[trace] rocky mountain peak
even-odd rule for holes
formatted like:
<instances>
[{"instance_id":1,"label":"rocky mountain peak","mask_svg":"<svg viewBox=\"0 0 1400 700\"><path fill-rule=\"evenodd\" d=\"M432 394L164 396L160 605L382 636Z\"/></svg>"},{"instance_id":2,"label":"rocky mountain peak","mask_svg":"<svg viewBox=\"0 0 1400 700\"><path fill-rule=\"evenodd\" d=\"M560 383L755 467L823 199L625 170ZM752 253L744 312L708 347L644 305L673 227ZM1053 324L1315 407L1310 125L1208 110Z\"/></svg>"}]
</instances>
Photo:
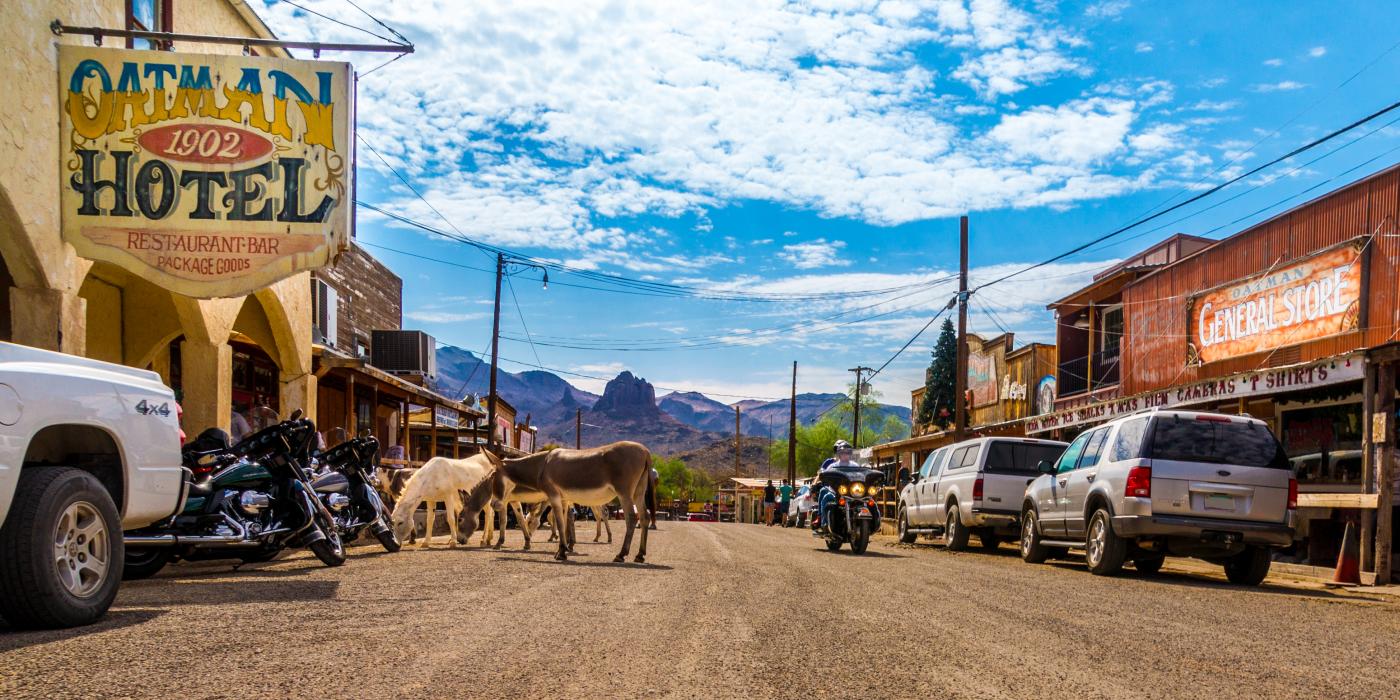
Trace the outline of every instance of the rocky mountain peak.
<instances>
[{"instance_id":1,"label":"rocky mountain peak","mask_svg":"<svg viewBox=\"0 0 1400 700\"><path fill-rule=\"evenodd\" d=\"M606 414L633 417L653 417L660 414L660 410L657 406L654 387L643 378L637 377L629 371L624 371L607 383L603 395L593 407L593 411Z\"/></svg>"}]
</instances>

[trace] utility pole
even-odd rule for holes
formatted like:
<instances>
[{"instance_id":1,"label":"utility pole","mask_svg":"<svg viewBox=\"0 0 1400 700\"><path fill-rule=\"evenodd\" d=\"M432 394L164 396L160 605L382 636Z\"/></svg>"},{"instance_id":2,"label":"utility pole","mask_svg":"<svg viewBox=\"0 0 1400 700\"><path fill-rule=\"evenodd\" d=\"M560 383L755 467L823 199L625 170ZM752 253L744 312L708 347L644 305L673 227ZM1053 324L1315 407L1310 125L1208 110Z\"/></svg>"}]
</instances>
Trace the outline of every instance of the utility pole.
<instances>
[{"instance_id":1,"label":"utility pole","mask_svg":"<svg viewBox=\"0 0 1400 700\"><path fill-rule=\"evenodd\" d=\"M495 424L496 420L497 386L499 351L501 301L502 283L508 261L503 253L497 252L492 339L491 344L491 361L488 402L488 426L489 430L488 445L493 448L496 444ZM529 268L539 268L543 273L543 289L548 289L548 278L547 269L543 265L515 258L509 263Z\"/></svg>"},{"instance_id":2,"label":"utility pole","mask_svg":"<svg viewBox=\"0 0 1400 700\"><path fill-rule=\"evenodd\" d=\"M740 409L738 405L734 406L735 411L735 476L740 475L741 455L741 440L740 417Z\"/></svg>"},{"instance_id":3,"label":"utility pole","mask_svg":"<svg viewBox=\"0 0 1400 700\"><path fill-rule=\"evenodd\" d=\"M862 373L867 372L873 372L872 368L861 366L848 370L856 373L856 379L854 407L852 447L859 447L860 423L861 397L862 384Z\"/></svg>"},{"instance_id":4,"label":"utility pole","mask_svg":"<svg viewBox=\"0 0 1400 700\"><path fill-rule=\"evenodd\" d=\"M796 474L796 450L797 446L796 429L796 387L797 361L793 361L793 368L792 392L791 396L789 424L787 472L789 483L795 486Z\"/></svg>"},{"instance_id":5,"label":"utility pole","mask_svg":"<svg viewBox=\"0 0 1400 700\"><path fill-rule=\"evenodd\" d=\"M496 416L497 382L499 355L498 351L501 303L501 290L505 263L504 254L498 252L496 270L493 327L493 331L491 347L491 362L489 382L488 407L488 447L496 447Z\"/></svg>"},{"instance_id":6,"label":"utility pole","mask_svg":"<svg viewBox=\"0 0 1400 700\"><path fill-rule=\"evenodd\" d=\"M581 429L582 425L581 420L581 407L576 410L576 449L581 449Z\"/></svg>"},{"instance_id":7,"label":"utility pole","mask_svg":"<svg viewBox=\"0 0 1400 700\"><path fill-rule=\"evenodd\" d=\"M968 217L963 215L960 219L960 258L958 308L958 335L955 389L955 426L954 441L963 439L967 425L965 393L967 388L968 354L967 341L968 263Z\"/></svg>"}]
</instances>

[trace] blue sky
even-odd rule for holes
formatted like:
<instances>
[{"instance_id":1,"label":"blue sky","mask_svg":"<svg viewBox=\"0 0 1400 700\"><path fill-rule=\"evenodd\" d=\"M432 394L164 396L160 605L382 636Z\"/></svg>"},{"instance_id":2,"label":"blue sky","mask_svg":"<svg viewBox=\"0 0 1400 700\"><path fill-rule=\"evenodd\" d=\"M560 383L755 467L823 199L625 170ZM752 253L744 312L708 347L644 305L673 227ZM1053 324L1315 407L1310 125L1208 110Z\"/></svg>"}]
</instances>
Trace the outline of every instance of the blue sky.
<instances>
[{"instance_id":1,"label":"blue sky","mask_svg":"<svg viewBox=\"0 0 1400 700\"><path fill-rule=\"evenodd\" d=\"M359 134L421 193L421 199L363 147L359 154L359 199L423 223L572 267L706 289L790 295L901 288L884 296L772 303L646 297L539 283L539 272L521 270L504 296L502 357L601 378L628 368L661 387L702 390L723 401L786 395L792 360L800 362L799 391L841 391L857 364L879 367L945 304L954 287L940 281L957 267L957 215L970 214L973 285L1072 247L1229 178L1400 98L1394 80L1400 61L1393 4L1382 2L1290 3L944 0L921 2L372 2L358 4L416 42L418 52L367 74L386 59L383 54L323 55L353 62L360 73ZM1053 341L1052 317L1044 304L1082 285L1094 272L1174 232L1220 237L1400 160L1400 126L1385 128L1392 115L1119 238L976 295L971 328L988 335L1007 325L1021 341ZM493 275L439 262L489 269L488 255L360 209L358 239L404 278L405 325L479 353L489 341ZM282 2L266 0L262 14L282 37L378 42ZM934 337L931 330L874 381L887 402L902 403L922 378ZM307 0L300 4L350 24L385 32L344 0ZM752 335L754 329L788 326L791 332ZM592 284L556 271L550 281ZM596 392L602 381L568 377ZM620 352L616 343L660 351ZM833 328L838 320L879 317Z\"/></svg>"}]
</instances>

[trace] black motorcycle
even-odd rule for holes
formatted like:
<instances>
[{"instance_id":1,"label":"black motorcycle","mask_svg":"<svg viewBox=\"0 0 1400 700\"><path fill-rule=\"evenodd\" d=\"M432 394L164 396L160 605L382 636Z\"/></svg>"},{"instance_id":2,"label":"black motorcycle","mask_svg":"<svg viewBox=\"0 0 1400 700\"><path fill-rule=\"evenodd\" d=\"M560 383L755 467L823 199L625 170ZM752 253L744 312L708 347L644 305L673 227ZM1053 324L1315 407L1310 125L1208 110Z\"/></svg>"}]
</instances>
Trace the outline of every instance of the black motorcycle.
<instances>
[{"instance_id":1,"label":"black motorcycle","mask_svg":"<svg viewBox=\"0 0 1400 700\"><path fill-rule=\"evenodd\" d=\"M299 410L290 419L266 428L231 446L226 432L210 428L182 448L182 460L189 473L180 511L164 521L124 534L126 549L124 579L138 579L152 576L173 560L239 559L245 562L269 561L286 548L306 545L326 566L339 566L345 562L345 550L333 516L315 495L308 471L315 431L312 421L300 418Z\"/></svg>"},{"instance_id":2,"label":"black motorcycle","mask_svg":"<svg viewBox=\"0 0 1400 700\"><path fill-rule=\"evenodd\" d=\"M884 476L879 470L854 467L830 467L819 472L818 479L821 485L813 530L814 536L824 539L828 550L837 552L844 543L849 542L853 553L861 554L866 551L871 535L880 527L881 515L875 499Z\"/></svg>"},{"instance_id":3,"label":"black motorcycle","mask_svg":"<svg viewBox=\"0 0 1400 700\"><path fill-rule=\"evenodd\" d=\"M332 514L344 542L355 542L365 530L369 531L388 552L397 552L402 545L393 531L389 512L376 490L374 469L379 447L377 439L371 436L348 440L321 453L318 459L323 470L313 481L313 487L318 497Z\"/></svg>"}]
</instances>

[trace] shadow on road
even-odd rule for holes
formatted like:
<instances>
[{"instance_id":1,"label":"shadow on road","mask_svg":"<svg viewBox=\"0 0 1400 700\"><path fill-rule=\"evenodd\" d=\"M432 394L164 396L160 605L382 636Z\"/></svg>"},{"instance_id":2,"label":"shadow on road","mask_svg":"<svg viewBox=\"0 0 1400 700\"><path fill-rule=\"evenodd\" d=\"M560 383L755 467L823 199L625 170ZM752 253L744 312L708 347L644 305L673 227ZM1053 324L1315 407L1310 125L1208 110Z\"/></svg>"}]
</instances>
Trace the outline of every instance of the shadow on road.
<instances>
[{"instance_id":1,"label":"shadow on road","mask_svg":"<svg viewBox=\"0 0 1400 700\"><path fill-rule=\"evenodd\" d=\"M907 555L901 555L878 551L874 549L867 549L865 553L858 555L852 553L849 549L844 546L840 550L834 551L827 550L824 545L820 547L813 547L812 551L823 553L829 553L833 555L858 556L872 558L888 558L897 559L908 558Z\"/></svg>"},{"instance_id":2,"label":"shadow on road","mask_svg":"<svg viewBox=\"0 0 1400 700\"><path fill-rule=\"evenodd\" d=\"M246 571L229 574L224 580L210 580L204 577L156 580L157 585L123 587L120 601L125 604L160 606L164 607L186 605L214 605L258 603L309 602L334 599L339 586L339 581L316 580L290 580L280 575L272 580L249 575Z\"/></svg>"},{"instance_id":3,"label":"shadow on road","mask_svg":"<svg viewBox=\"0 0 1400 700\"><path fill-rule=\"evenodd\" d=\"M0 653L34 645L73 639L91 634L109 631L143 623L155 619L168 611L162 609L124 608L113 608L104 618L89 626L67 629L28 631L15 629L0 620Z\"/></svg>"},{"instance_id":4,"label":"shadow on road","mask_svg":"<svg viewBox=\"0 0 1400 700\"><path fill-rule=\"evenodd\" d=\"M651 563L636 563L631 561L620 563L609 561L604 562L598 561L582 561L572 558L561 563L552 559L504 557L497 557L496 561L580 567L620 568L641 570L672 571L674 567Z\"/></svg>"}]
</instances>

